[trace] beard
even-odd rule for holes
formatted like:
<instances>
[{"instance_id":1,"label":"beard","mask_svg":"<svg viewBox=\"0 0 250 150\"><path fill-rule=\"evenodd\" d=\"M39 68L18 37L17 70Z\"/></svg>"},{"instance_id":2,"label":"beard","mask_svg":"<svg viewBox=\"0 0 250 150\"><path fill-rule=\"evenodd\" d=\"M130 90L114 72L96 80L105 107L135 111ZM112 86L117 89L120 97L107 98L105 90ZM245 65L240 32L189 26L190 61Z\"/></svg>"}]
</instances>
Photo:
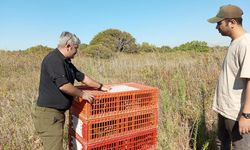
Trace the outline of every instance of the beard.
<instances>
[{"instance_id":1,"label":"beard","mask_svg":"<svg viewBox=\"0 0 250 150\"><path fill-rule=\"evenodd\" d=\"M224 26L219 28L218 29L219 33L223 36L230 36L231 31L229 26L228 23Z\"/></svg>"},{"instance_id":2,"label":"beard","mask_svg":"<svg viewBox=\"0 0 250 150\"><path fill-rule=\"evenodd\" d=\"M221 35L224 36L229 36L229 32L227 31L223 31L219 29L220 30L218 30Z\"/></svg>"}]
</instances>

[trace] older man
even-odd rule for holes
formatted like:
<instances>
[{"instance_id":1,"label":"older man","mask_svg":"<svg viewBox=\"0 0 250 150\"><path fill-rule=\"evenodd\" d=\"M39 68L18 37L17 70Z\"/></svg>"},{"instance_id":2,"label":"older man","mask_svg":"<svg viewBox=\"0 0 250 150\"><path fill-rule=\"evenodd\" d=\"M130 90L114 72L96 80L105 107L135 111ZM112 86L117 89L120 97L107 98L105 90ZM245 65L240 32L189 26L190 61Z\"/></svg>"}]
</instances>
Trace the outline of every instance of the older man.
<instances>
[{"instance_id":1,"label":"older man","mask_svg":"<svg viewBox=\"0 0 250 150\"><path fill-rule=\"evenodd\" d=\"M39 88L39 95L33 116L36 131L42 139L44 150L63 150L63 131L65 120L65 116L64 112L71 107L71 104L74 96L81 97L86 100L91 104L93 100L93 95L90 93L82 91L73 86L75 79L89 86L107 92L108 88L97 82L78 70L71 62L71 60L77 52L78 47L80 43L79 39L76 35L69 32L63 32L59 39L58 47L52 51L43 59L41 67L40 83Z\"/></svg>"}]
</instances>

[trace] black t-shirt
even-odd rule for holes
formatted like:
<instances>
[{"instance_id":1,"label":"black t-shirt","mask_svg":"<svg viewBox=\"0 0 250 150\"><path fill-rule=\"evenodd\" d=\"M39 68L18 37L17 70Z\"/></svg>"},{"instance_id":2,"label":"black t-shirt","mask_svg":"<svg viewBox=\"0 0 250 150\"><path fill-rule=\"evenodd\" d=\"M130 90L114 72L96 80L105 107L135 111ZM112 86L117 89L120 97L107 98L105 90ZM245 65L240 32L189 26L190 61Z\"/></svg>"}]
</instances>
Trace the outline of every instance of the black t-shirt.
<instances>
[{"instance_id":1,"label":"black t-shirt","mask_svg":"<svg viewBox=\"0 0 250 150\"><path fill-rule=\"evenodd\" d=\"M77 70L77 68L71 63L70 59L66 59L62 53L57 49L56 49L52 51L42 60L40 79L39 92L37 103L38 106L45 107L54 108L60 110L66 110L70 108L73 98L72 96L66 94L59 90L59 87L67 83L71 83L74 84L74 82L75 78L78 82L83 81L84 77L85 77L83 73Z\"/></svg>"}]
</instances>

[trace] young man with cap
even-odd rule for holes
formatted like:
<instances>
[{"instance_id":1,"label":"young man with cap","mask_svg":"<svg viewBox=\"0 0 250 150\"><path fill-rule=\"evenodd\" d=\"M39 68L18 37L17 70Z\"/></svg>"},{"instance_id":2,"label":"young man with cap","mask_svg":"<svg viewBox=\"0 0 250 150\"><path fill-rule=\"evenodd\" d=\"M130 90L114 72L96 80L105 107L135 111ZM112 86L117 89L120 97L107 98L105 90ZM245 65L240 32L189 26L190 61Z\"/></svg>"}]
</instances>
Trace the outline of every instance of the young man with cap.
<instances>
[{"instance_id":1,"label":"young man with cap","mask_svg":"<svg viewBox=\"0 0 250 150\"><path fill-rule=\"evenodd\" d=\"M78 47L80 43L79 39L76 35L69 32L63 32L59 39L58 47L52 51L43 59L41 67L40 83L39 88L39 94L36 106L33 115L33 119L36 131L41 138L43 143L44 150L63 150L63 132L65 120L65 111L70 108L74 96L81 97L85 100L92 104L93 100L93 94L89 92L84 92L74 87L74 79L96 89L104 91L110 90L107 87L97 82L78 70L71 62L71 60L77 52Z\"/></svg>"},{"instance_id":2,"label":"young man with cap","mask_svg":"<svg viewBox=\"0 0 250 150\"><path fill-rule=\"evenodd\" d=\"M231 42L229 46L228 50L223 63L215 93L213 105L213 109L218 113L218 130L217 147L218 149L229 150L231 149L231 143L234 150L250 150L250 80L249 82L250 74L250 34L245 31L242 25L242 18L243 12L238 6L232 5L227 5L220 7L219 11L215 17L208 19L208 22L213 23L217 23L216 28L222 36L227 36L231 38Z\"/></svg>"}]
</instances>

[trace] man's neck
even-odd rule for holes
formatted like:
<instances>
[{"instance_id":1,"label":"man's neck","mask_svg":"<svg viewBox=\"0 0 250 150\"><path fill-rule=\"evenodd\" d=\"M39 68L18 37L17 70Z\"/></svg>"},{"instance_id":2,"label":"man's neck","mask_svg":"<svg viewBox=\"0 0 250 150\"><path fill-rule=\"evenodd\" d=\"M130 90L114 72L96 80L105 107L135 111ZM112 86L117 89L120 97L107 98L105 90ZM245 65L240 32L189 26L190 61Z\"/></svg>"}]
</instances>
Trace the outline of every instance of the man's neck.
<instances>
[{"instance_id":1,"label":"man's neck","mask_svg":"<svg viewBox=\"0 0 250 150\"><path fill-rule=\"evenodd\" d=\"M65 52L65 49L63 48L56 48L60 51L59 52L63 54L66 59L67 57L67 56Z\"/></svg>"},{"instance_id":2,"label":"man's neck","mask_svg":"<svg viewBox=\"0 0 250 150\"><path fill-rule=\"evenodd\" d=\"M234 40L240 37L246 33L246 32L242 26L240 26L236 28L234 32L232 32L231 37L232 40Z\"/></svg>"}]
</instances>

